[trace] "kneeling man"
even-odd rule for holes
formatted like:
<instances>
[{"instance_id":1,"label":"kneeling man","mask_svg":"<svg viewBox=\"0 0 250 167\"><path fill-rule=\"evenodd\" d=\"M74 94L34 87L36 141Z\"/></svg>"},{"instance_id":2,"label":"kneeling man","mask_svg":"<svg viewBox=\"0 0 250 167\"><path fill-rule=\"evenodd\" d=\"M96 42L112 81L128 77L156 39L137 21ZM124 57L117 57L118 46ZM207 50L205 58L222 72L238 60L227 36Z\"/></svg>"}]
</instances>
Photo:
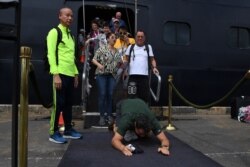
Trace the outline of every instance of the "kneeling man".
<instances>
[{"instance_id":1,"label":"kneeling man","mask_svg":"<svg viewBox=\"0 0 250 167\"><path fill-rule=\"evenodd\" d=\"M136 98L132 99L127 99L122 101L120 105L120 109L118 109L116 114L117 114L116 122L114 126L114 135L112 139L112 146L118 150L119 150L126 156L131 156L133 155L131 147L127 146L122 143L123 139L128 142L135 139L145 137L149 135L150 131L152 131L161 144L158 149L158 152L163 154L164 155L168 155L170 154L169 149L170 144L168 139L161 129L161 127L153 112L151 112L148 106L143 100Z\"/></svg>"}]
</instances>

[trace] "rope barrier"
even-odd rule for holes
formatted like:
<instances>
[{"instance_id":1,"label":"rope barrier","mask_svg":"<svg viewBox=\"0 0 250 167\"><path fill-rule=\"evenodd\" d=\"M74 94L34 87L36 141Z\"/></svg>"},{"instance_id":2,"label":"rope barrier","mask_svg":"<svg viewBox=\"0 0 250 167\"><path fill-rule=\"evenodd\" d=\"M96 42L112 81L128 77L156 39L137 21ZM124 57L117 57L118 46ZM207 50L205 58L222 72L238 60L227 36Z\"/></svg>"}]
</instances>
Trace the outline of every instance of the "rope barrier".
<instances>
[{"instance_id":1,"label":"rope barrier","mask_svg":"<svg viewBox=\"0 0 250 167\"><path fill-rule=\"evenodd\" d=\"M39 100L43 106L43 107L47 108L51 108L53 106L53 102L46 104L42 96L41 95L38 84L35 73L34 68L32 64L33 63L30 63L30 67L29 78L34 88L34 90Z\"/></svg>"},{"instance_id":2,"label":"rope barrier","mask_svg":"<svg viewBox=\"0 0 250 167\"><path fill-rule=\"evenodd\" d=\"M230 91L221 98L209 104L205 105L198 105L191 102L184 97L177 89L174 85L172 81L173 81L173 76L171 75L169 75L167 82L168 82L169 92L169 99L168 104L169 108L168 125L166 128L166 130L176 130L176 129L173 124L172 126L171 120L172 110L172 91L174 91L180 99L181 99L187 104L195 108L201 109L205 109L210 108L223 101L231 95L240 85L248 79L250 79L250 69L244 76L241 80L238 81Z\"/></svg>"},{"instance_id":3,"label":"rope barrier","mask_svg":"<svg viewBox=\"0 0 250 167\"><path fill-rule=\"evenodd\" d=\"M250 73L250 71L248 71L241 80L239 80L231 90L225 95L221 98L209 104L205 105L198 105L191 102L184 97L177 89L172 82L172 80L169 80L169 83L172 87L174 91L178 96L181 99L187 104L195 108L201 109L205 109L210 108L223 101L229 97L245 80L246 82L246 79L249 79Z\"/></svg>"}]
</instances>

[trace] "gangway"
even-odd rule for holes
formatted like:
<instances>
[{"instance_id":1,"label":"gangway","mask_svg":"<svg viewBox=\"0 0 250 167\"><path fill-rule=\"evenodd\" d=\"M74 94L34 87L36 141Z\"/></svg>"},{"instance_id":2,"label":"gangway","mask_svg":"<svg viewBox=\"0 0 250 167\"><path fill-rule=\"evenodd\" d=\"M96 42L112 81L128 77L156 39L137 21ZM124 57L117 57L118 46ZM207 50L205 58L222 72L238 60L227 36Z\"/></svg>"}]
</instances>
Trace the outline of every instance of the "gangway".
<instances>
[{"instance_id":1,"label":"gangway","mask_svg":"<svg viewBox=\"0 0 250 167\"><path fill-rule=\"evenodd\" d=\"M89 128L93 126L98 127L99 126L95 126L99 119L99 114L97 106L98 99L97 89L95 85L95 81L89 79L90 69L91 71L90 64L90 58L88 53L86 53L85 56L85 60L83 69L82 80L82 113L85 120L84 124L84 128ZM155 102L158 102L160 97L161 83L161 78L160 74L154 74L150 71L150 78L149 76L150 82L150 94ZM157 85L156 87L152 87L153 83L152 82L153 75L155 77L157 81ZM91 81L91 85L93 86L90 86L90 80ZM86 52L88 52L88 49L86 49ZM114 101L118 101L115 98ZM115 113L112 114L115 116ZM116 91L120 91L118 90L116 89ZM156 90L156 92L153 91Z\"/></svg>"}]
</instances>

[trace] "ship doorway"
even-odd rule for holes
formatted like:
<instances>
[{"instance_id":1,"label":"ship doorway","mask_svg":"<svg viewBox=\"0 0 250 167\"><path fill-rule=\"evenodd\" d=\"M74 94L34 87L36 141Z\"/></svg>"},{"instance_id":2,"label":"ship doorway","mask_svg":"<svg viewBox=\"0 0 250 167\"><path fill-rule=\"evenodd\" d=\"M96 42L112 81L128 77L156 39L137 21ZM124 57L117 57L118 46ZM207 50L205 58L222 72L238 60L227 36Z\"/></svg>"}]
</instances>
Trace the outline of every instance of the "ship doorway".
<instances>
[{"instance_id":1,"label":"ship doorway","mask_svg":"<svg viewBox=\"0 0 250 167\"><path fill-rule=\"evenodd\" d=\"M85 5L85 25L84 27L83 17L83 7L80 8L78 14L78 30L82 29L81 28L85 27L86 34L87 33L89 33L91 28L91 21L95 19L95 18L99 18L100 20L105 21L109 23L112 18L113 17L114 17L116 12L119 11L122 13L122 18L125 22L127 26L128 31L132 34L134 34L135 24L134 25L135 20L135 16L134 11L130 8L119 7L113 8L106 6L89 5Z\"/></svg>"},{"instance_id":2,"label":"ship doorway","mask_svg":"<svg viewBox=\"0 0 250 167\"><path fill-rule=\"evenodd\" d=\"M122 18L125 22L127 26L128 31L132 34L134 34L134 28L135 30L134 21L134 12L133 10L129 8L120 7L112 8L106 6L108 5L104 4L102 5L104 6L90 5L85 5L85 24L84 26L83 15L83 7L79 8L78 15L78 24L77 28L79 33L80 29L85 29L85 35L86 35L90 32L91 28L91 21L97 18L98 17L101 21L105 21L109 23L112 18L113 17L114 17L116 12L119 11L122 13ZM90 93L84 99L84 101L86 105L86 112L89 113L91 114L86 117L88 117L85 122L85 128L88 128L92 126L98 125L98 121L99 117L98 113L98 92L96 84L95 75L95 71L96 67L91 63L91 59L90 57L89 62L90 68L88 77L91 88ZM93 113L94 114L92 116L91 113Z\"/></svg>"}]
</instances>

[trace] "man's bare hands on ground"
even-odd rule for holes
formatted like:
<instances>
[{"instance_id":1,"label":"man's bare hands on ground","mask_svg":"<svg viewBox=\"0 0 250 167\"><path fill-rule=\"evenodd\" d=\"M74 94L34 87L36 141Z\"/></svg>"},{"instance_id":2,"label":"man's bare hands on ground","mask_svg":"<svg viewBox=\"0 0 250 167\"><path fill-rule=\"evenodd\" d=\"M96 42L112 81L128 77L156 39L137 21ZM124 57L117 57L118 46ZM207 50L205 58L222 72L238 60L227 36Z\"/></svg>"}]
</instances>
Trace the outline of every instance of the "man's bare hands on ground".
<instances>
[{"instance_id":1,"label":"man's bare hands on ground","mask_svg":"<svg viewBox=\"0 0 250 167\"><path fill-rule=\"evenodd\" d=\"M158 150L158 152L164 155L169 156L170 155L169 148L167 147L159 147Z\"/></svg>"},{"instance_id":2,"label":"man's bare hands on ground","mask_svg":"<svg viewBox=\"0 0 250 167\"><path fill-rule=\"evenodd\" d=\"M126 156L132 156L133 155L132 151L128 146L124 146L122 150L122 153Z\"/></svg>"}]
</instances>

